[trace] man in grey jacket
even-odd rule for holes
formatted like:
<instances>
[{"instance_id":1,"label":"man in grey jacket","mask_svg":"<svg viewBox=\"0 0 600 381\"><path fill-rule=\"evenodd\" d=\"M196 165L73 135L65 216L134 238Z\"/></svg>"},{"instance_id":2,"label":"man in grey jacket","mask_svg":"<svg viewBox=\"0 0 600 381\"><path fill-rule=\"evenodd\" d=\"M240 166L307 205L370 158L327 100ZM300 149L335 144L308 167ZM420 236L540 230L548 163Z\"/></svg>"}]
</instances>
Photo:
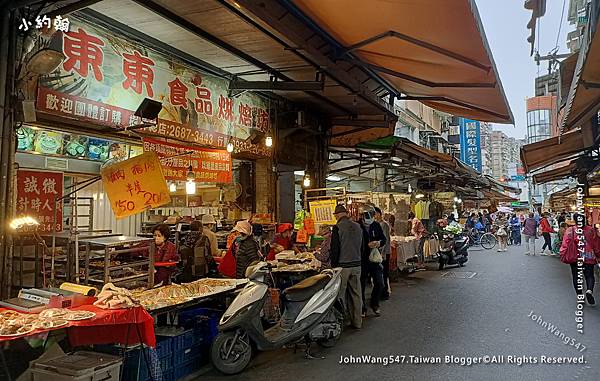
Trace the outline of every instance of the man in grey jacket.
<instances>
[{"instance_id":1,"label":"man in grey jacket","mask_svg":"<svg viewBox=\"0 0 600 381\"><path fill-rule=\"evenodd\" d=\"M333 228L330 255L332 267L342 267L342 282L340 292L340 297L344 303L350 322L353 327L358 329L362 327L362 304L360 279L361 275L361 253L363 236L361 228L359 224L349 219L347 209L342 205L337 205L334 212L337 223Z\"/></svg>"}]
</instances>

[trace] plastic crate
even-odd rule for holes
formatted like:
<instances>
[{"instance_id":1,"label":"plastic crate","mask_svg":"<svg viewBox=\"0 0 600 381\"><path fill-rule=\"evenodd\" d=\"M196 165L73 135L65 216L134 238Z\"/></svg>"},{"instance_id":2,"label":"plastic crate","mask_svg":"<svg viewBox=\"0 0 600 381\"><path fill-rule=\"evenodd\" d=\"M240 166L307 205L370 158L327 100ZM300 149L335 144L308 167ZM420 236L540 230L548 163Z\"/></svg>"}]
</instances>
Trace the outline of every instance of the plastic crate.
<instances>
[{"instance_id":1,"label":"plastic crate","mask_svg":"<svg viewBox=\"0 0 600 381\"><path fill-rule=\"evenodd\" d=\"M193 347L195 342L195 335L193 330L186 330L181 334L172 338L172 352L175 353L180 352L183 350Z\"/></svg>"},{"instance_id":2,"label":"plastic crate","mask_svg":"<svg viewBox=\"0 0 600 381\"><path fill-rule=\"evenodd\" d=\"M200 357L198 356L187 361L174 368L174 373L173 380L178 380L195 372L199 370L203 364Z\"/></svg>"},{"instance_id":3,"label":"plastic crate","mask_svg":"<svg viewBox=\"0 0 600 381\"><path fill-rule=\"evenodd\" d=\"M205 346L201 345L194 345L196 346L178 351L173 352L173 366L175 369L182 364L186 364L194 359L198 359L200 362L201 358L206 358L205 351Z\"/></svg>"},{"instance_id":4,"label":"plastic crate","mask_svg":"<svg viewBox=\"0 0 600 381\"><path fill-rule=\"evenodd\" d=\"M208 342L208 343L212 342L219 332L218 330L219 322L224 311L215 309L205 308L193 308L179 313L178 319L179 325L187 329L193 329L196 335L200 335L199 341Z\"/></svg>"},{"instance_id":5,"label":"plastic crate","mask_svg":"<svg viewBox=\"0 0 600 381\"><path fill-rule=\"evenodd\" d=\"M159 355L157 350L150 348L144 348L145 355L139 347L125 349L119 346L111 345L98 345L94 347L96 351L117 355L123 358L122 381L152 380L157 381L158 376L162 374L164 381L169 381L172 376L172 372L169 379L165 379L165 374L172 370L173 366L173 356L172 352L166 352L166 348L171 348L170 339L157 340L157 349L159 348L158 343L166 342L169 343L161 347L162 356ZM149 370L153 372L153 377L151 377Z\"/></svg>"}]
</instances>

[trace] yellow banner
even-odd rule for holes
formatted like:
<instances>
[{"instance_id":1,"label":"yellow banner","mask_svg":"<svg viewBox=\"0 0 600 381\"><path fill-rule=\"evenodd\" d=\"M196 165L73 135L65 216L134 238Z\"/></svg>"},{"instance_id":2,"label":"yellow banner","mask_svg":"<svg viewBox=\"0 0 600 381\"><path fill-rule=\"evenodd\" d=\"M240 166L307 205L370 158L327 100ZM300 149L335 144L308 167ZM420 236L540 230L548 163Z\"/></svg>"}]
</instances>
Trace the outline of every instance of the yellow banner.
<instances>
[{"instance_id":1,"label":"yellow banner","mask_svg":"<svg viewBox=\"0 0 600 381\"><path fill-rule=\"evenodd\" d=\"M315 221L315 225L333 225L337 222L333 214L335 210L336 204L336 200L327 200L323 201L313 201L309 202L310 211Z\"/></svg>"},{"instance_id":2,"label":"yellow banner","mask_svg":"<svg viewBox=\"0 0 600 381\"><path fill-rule=\"evenodd\" d=\"M150 208L154 208L167 204L171 201L166 181L164 177L159 159L155 152L148 152L125 161L112 165L101 170L102 180L116 218L119 219L139 213Z\"/></svg>"}]
</instances>

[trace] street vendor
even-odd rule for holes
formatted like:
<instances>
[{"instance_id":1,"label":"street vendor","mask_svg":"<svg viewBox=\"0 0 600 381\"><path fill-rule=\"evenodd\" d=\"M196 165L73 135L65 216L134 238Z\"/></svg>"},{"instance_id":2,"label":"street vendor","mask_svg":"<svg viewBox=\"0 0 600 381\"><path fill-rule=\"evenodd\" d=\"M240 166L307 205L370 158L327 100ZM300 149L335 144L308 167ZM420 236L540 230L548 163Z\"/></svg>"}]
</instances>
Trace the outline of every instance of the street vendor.
<instances>
[{"instance_id":1,"label":"street vendor","mask_svg":"<svg viewBox=\"0 0 600 381\"><path fill-rule=\"evenodd\" d=\"M275 260L275 255L285 250L293 250L298 253L299 251L293 243L292 239L293 227L292 223L283 223L278 226L276 235L274 239L271 244L271 248L268 255L267 260Z\"/></svg>"},{"instance_id":2,"label":"street vendor","mask_svg":"<svg viewBox=\"0 0 600 381\"><path fill-rule=\"evenodd\" d=\"M156 246L156 251L154 260L156 272L154 278L154 283L159 284L161 283L166 284L170 283L170 275L176 271L176 265L180 259L174 243L168 241L171 233L170 228L167 224L159 224L153 227L152 231Z\"/></svg>"},{"instance_id":3,"label":"street vendor","mask_svg":"<svg viewBox=\"0 0 600 381\"><path fill-rule=\"evenodd\" d=\"M201 219L203 227L203 234L207 236L210 243L210 250L212 256L221 256L218 246L218 241L216 235L214 231L216 224L215 218L210 214L204 214Z\"/></svg>"}]
</instances>

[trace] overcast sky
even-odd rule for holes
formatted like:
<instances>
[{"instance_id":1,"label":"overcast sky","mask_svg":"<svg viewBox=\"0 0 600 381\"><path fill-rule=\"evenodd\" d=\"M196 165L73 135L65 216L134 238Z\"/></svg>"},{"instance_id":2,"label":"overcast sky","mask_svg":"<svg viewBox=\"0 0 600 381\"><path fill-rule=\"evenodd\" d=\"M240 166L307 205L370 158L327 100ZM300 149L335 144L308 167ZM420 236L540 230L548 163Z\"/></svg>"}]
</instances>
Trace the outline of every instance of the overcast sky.
<instances>
[{"instance_id":1,"label":"overcast sky","mask_svg":"<svg viewBox=\"0 0 600 381\"><path fill-rule=\"evenodd\" d=\"M524 138L526 133L526 115L525 98L534 96L534 80L539 71L540 75L547 74L547 61L542 61L539 67L530 55L530 46L527 40L530 31L526 26L531 16L531 12L523 8L524 0L476 0L477 5L502 83L515 119L515 126L495 124L493 128L504 131L507 135L519 138ZM566 45L566 34L574 28L567 22L569 0L552 0L547 0L547 10L545 16L541 18L540 27L536 34L539 44L540 54L544 55L555 47L561 18L562 5L565 1L564 19L559 38L559 53L568 52Z\"/></svg>"}]
</instances>

